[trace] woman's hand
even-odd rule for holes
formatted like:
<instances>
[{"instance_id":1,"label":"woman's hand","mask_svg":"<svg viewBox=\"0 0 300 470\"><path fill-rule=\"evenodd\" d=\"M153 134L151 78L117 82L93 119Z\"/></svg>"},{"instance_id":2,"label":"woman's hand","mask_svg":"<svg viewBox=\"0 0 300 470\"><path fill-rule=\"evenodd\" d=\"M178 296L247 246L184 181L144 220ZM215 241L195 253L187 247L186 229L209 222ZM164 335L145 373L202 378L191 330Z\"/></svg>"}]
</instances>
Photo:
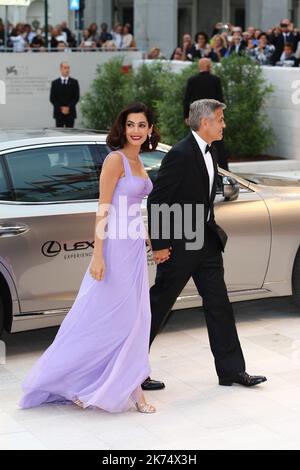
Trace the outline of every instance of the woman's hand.
<instances>
[{"instance_id":1,"label":"woman's hand","mask_svg":"<svg viewBox=\"0 0 300 470\"><path fill-rule=\"evenodd\" d=\"M89 270L89 271L91 275L95 280L99 281L103 280L105 273L105 268L106 270L104 258L101 256L93 256Z\"/></svg>"},{"instance_id":2,"label":"woman's hand","mask_svg":"<svg viewBox=\"0 0 300 470\"><path fill-rule=\"evenodd\" d=\"M172 247L170 247L165 249L154 251L153 252L153 259L156 264L164 263L166 261L170 259Z\"/></svg>"}]
</instances>

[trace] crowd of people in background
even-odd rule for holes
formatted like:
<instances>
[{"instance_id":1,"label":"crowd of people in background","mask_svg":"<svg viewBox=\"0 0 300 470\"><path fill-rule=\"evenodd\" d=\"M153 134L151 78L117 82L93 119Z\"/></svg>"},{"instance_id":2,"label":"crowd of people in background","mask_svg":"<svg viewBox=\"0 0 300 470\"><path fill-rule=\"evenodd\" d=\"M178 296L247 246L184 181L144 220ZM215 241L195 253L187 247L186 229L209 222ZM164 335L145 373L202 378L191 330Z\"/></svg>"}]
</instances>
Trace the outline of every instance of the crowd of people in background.
<instances>
[{"instance_id":1,"label":"crowd of people in background","mask_svg":"<svg viewBox=\"0 0 300 470\"><path fill-rule=\"evenodd\" d=\"M9 23L8 28L6 45L5 42L5 25L0 17L0 51L7 49L16 52L29 52L27 51L39 52L48 50L52 51L87 50L127 50L136 48L136 43L132 33L132 26L128 23L124 24L116 23L110 32L107 23L102 23L99 31L97 24L93 23L86 29L81 32L79 37L69 28L67 23L63 22L55 27L48 25L48 45L46 39L45 28L39 28L35 29L29 24L19 23L15 26Z\"/></svg>"},{"instance_id":2,"label":"crowd of people in background","mask_svg":"<svg viewBox=\"0 0 300 470\"><path fill-rule=\"evenodd\" d=\"M274 65L298 67L300 62L300 32L289 19L283 19L279 24L265 31L250 25L245 32L241 27L228 24L217 23L210 37L204 31L196 33L194 42L190 34L183 34L182 42L172 53L171 60L188 61L194 61L200 58L209 58L214 62L218 62L234 53L240 55L247 55L261 65ZM56 26L48 25L48 45L46 45L45 27L35 29L29 24L20 23L15 26L9 23L7 34L7 47L14 52L41 51L96 50L121 50L136 49L137 45L132 32L132 26L128 23L124 25L116 23L110 32L107 23L102 23L99 29L95 22L82 31L79 38L71 30L65 21ZM167 59L161 52L160 47L152 47L147 55L147 59ZM0 17L0 51L5 49L5 26Z\"/></svg>"},{"instance_id":3,"label":"crowd of people in background","mask_svg":"<svg viewBox=\"0 0 300 470\"><path fill-rule=\"evenodd\" d=\"M298 67L300 62L300 32L289 19L283 19L279 24L265 31L250 25L245 32L241 27L228 24L217 23L212 33L210 39L206 32L198 32L195 36L194 43L190 34L184 34L182 38L182 44L175 49L170 60L191 61L201 58L209 58L214 62L218 62L234 53L240 55L245 55L250 57L261 65ZM158 49L157 54L161 52Z\"/></svg>"}]
</instances>

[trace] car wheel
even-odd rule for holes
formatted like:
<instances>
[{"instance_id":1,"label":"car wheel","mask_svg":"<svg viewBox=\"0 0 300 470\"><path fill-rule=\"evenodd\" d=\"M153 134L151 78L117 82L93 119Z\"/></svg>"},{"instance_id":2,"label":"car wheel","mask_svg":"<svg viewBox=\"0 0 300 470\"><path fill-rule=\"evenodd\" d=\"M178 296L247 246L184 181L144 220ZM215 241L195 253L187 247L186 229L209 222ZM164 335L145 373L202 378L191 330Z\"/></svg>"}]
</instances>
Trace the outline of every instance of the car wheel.
<instances>
[{"instance_id":1,"label":"car wheel","mask_svg":"<svg viewBox=\"0 0 300 470\"><path fill-rule=\"evenodd\" d=\"M4 312L3 303L1 297L0 298L0 339L1 337L3 332L4 326Z\"/></svg>"},{"instance_id":2,"label":"car wheel","mask_svg":"<svg viewBox=\"0 0 300 470\"><path fill-rule=\"evenodd\" d=\"M300 306L300 249L299 249L296 256L294 263L293 271L292 276L292 291L293 299L295 303L299 308Z\"/></svg>"}]
</instances>

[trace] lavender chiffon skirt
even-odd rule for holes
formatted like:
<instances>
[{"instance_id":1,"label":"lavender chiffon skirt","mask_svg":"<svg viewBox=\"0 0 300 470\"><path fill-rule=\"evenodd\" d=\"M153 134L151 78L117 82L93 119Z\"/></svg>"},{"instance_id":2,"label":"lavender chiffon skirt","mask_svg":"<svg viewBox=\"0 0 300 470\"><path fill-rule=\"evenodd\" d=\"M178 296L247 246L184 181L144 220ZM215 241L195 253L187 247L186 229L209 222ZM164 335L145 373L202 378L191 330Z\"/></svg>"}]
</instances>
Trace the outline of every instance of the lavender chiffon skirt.
<instances>
[{"instance_id":1,"label":"lavender chiffon skirt","mask_svg":"<svg viewBox=\"0 0 300 470\"><path fill-rule=\"evenodd\" d=\"M95 281L87 269L72 307L63 321L53 342L34 365L22 385L24 394L19 404L21 408L35 407L44 403L65 403L80 399L86 407L95 407L111 412L122 412L128 410L134 402L138 401L142 392L141 383L150 375L149 356L149 339L151 319L146 248L144 238L137 239L107 239L104 243L104 256L106 264L106 272L103 281ZM120 194L128 194L134 202L138 202L151 190L150 183L137 178L133 178L129 176L118 183L115 198Z\"/></svg>"}]
</instances>

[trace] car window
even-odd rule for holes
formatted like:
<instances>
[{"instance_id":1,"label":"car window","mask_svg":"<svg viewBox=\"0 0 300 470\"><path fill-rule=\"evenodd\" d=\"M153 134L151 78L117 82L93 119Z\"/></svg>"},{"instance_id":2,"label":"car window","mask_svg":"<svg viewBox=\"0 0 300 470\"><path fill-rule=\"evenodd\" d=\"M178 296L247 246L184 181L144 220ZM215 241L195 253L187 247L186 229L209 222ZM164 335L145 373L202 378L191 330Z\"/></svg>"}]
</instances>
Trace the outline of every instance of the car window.
<instances>
[{"instance_id":1,"label":"car window","mask_svg":"<svg viewBox=\"0 0 300 470\"><path fill-rule=\"evenodd\" d=\"M166 153L162 151L158 150L156 150L152 152L142 152L141 155L142 161L146 168L149 167L151 168L156 167L160 167L161 162L164 157Z\"/></svg>"},{"instance_id":2,"label":"car window","mask_svg":"<svg viewBox=\"0 0 300 470\"><path fill-rule=\"evenodd\" d=\"M152 152L145 152L141 153L141 157L146 170L153 183L157 177L158 172L161 164L161 162L164 157L166 153L166 152L156 150Z\"/></svg>"},{"instance_id":3,"label":"car window","mask_svg":"<svg viewBox=\"0 0 300 470\"><path fill-rule=\"evenodd\" d=\"M11 193L8 187L7 181L5 176L3 163L3 159L1 157L0 162L0 200L11 200Z\"/></svg>"},{"instance_id":4,"label":"car window","mask_svg":"<svg viewBox=\"0 0 300 470\"><path fill-rule=\"evenodd\" d=\"M55 201L81 200L98 198L98 185L99 177L92 153L89 145L64 145L49 147L32 149L17 152L6 155L7 164L10 174L13 186L16 201L48 202Z\"/></svg>"},{"instance_id":5,"label":"car window","mask_svg":"<svg viewBox=\"0 0 300 470\"><path fill-rule=\"evenodd\" d=\"M99 173L100 175L102 167L104 161L106 157L111 151L109 147L104 143L103 144L99 144L95 145L93 149L95 153L95 160L96 160Z\"/></svg>"},{"instance_id":6,"label":"car window","mask_svg":"<svg viewBox=\"0 0 300 470\"><path fill-rule=\"evenodd\" d=\"M111 151L109 147L104 143L103 144L99 144L96 146L98 150L99 160L103 162L106 157Z\"/></svg>"}]
</instances>

